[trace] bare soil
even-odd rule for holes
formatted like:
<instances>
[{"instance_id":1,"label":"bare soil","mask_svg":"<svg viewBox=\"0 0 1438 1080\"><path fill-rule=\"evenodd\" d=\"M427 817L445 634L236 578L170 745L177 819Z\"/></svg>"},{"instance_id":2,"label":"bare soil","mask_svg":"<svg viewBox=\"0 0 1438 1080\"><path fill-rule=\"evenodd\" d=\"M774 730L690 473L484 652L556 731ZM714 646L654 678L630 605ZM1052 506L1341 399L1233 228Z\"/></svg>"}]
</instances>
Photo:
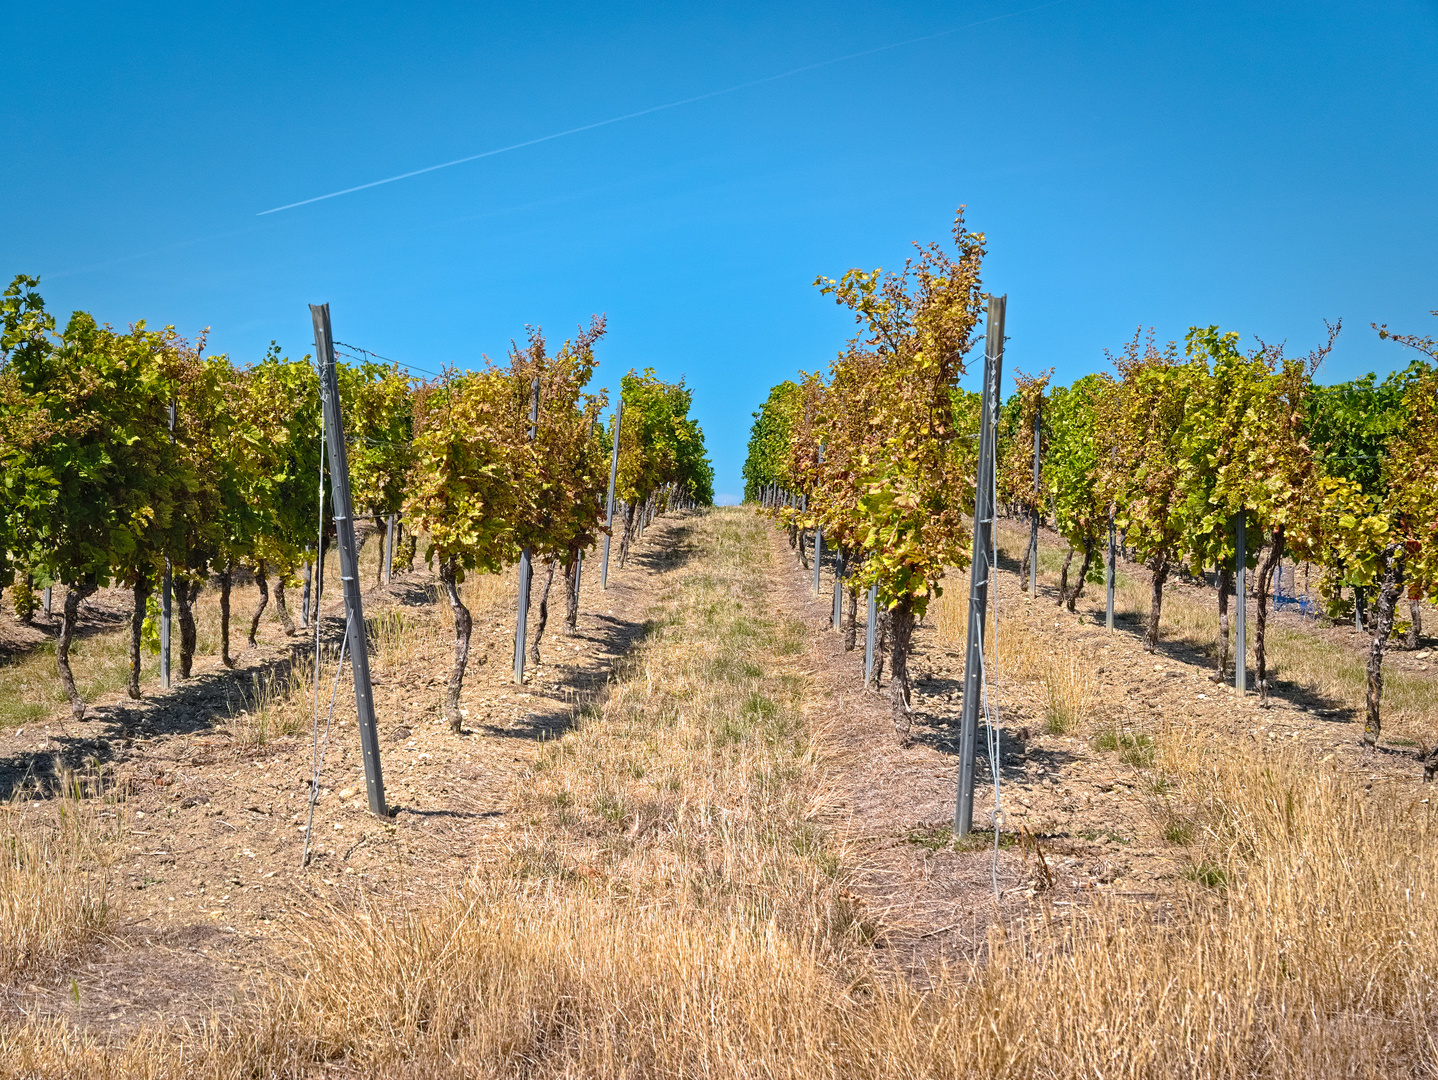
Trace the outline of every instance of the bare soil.
<instances>
[{"instance_id":1,"label":"bare soil","mask_svg":"<svg viewBox=\"0 0 1438 1080\"><path fill-rule=\"evenodd\" d=\"M561 591L556 585L542 663L523 687L512 683L513 600L477 611L465 693L466 733L453 736L438 711L453 645L448 609L436 603L431 574L415 572L365 594L366 616L404 615L415 647L373 670L390 818L368 813L352 703L339 709L324 764L309 867L300 866L313 757L310 733L255 747L236 738L259 681L276 676L313 642L285 637L277 621L264 621L258 647L238 652L234 671L202 657L191 680L139 703L116 695L94 703L86 723L61 714L0 735L0 785L13 794L68 768L97 775L124 794L121 850L112 868L120 916L114 936L72 969L2 992L0 1008L69 1017L95 1033L121 1036L160 1021L184 1022L231 1009L316 910L359 903L423 903L452 891L478 863L497 856L513 816L515 788L542 741L564 730L576 705L600 690L619 659L642 637L668 570L684 557L679 515L659 519L601 593L596 565L585 567L578 637L563 636ZM1026 598L1012 566L1000 572L997 618L1021 624L1043 652L1083 649L1098 672L1091 724L1064 735L1045 735L1043 685L998 671L989 684L1001 739L1001 843L955 850L948 832L954 807L963 656L925 623L914 634L915 716L911 742L896 741L886 696L862 689L862 630L853 653L829 627L831 576L818 596L780 531L774 530L773 604L810 629L811 720L828 755L829 792L822 814L843 836L853 884L893 970L921 979L938 964L980 956L992 930L1044 911L1087 904L1106 894L1162 902L1191 884L1187 854L1162 836L1162 800L1148 772L1092 745L1092 728L1103 725L1221 745L1243 740L1299 745L1319 760L1367 773L1376 787L1422 794L1416 752L1362 749L1355 719L1294 693L1280 693L1267 711L1213 683L1205 661L1178 646L1149 655L1134 624L1105 632L1091 592L1075 616L1057 608L1052 588ZM121 592L86 604L85 627L94 633L124 625L129 599ZM989 827L995 798L981 732L975 827ZM342 610L329 605L322 630L333 651L343 627ZM23 650L44 637L9 625L8 647Z\"/></svg>"},{"instance_id":2,"label":"bare soil","mask_svg":"<svg viewBox=\"0 0 1438 1080\"><path fill-rule=\"evenodd\" d=\"M1090 721L1064 735L1046 735L1042 682L995 671L988 686L1000 737L1000 848L993 848L994 786L981 714L972 839L956 850L952 840L963 685L963 647L942 643L932 622L919 624L912 639L913 725L910 745L900 745L891 722L887 682L879 694L863 689L863 609L856 650L844 652L841 635L831 629L832 578L826 569L818 596L782 531L771 534L780 565L789 565L777 601L810 629L815 653L815 722L834 754L830 817L843 828L851 846L846 862L856 868L856 890L870 906L893 967L921 979L938 964L981 956L990 933L1021 924L1026 916L1090 903L1104 894L1162 905L1180 889L1195 888L1188 850L1164 839L1164 800L1152 770L1125 763L1117 752L1094 749L1092 735L1106 726L1137 737L1174 736L1219 748L1245 740L1300 747L1315 760L1367 775L1371 787L1423 799L1421 749L1363 748L1360 716L1297 688L1279 687L1265 710L1252 693L1242 699L1212 680L1213 663L1183 643L1162 644L1155 655L1143 650L1143 628L1133 619L1105 630L1102 591L1089 588L1072 615L1058 606L1057 589L1041 586L1036 600L1026 596L1014 565L1001 565L996 587L998 620L1019 623L1041 655L1060 655L1075 648L1091 659L1096 676ZM1345 627L1324 627L1286 611L1275 618L1364 653L1367 642ZM1431 667L1413 654L1391 653L1384 663L1427 674ZM1215 594L1199 585L1172 583L1169 591L1190 590L1215 603ZM1148 580L1143 568L1128 563L1123 572Z\"/></svg>"},{"instance_id":3,"label":"bare soil","mask_svg":"<svg viewBox=\"0 0 1438 1080\"><path fill-rule=\"evenodd\" d=\"M600 591L597 562L584 568L577 636L563 635L563 585L555 584L540 665L528 669L524 686L513 684L514 588L506 589L507 602L477 611L461 708L468 714L464 734L454 736L440 714L440 697L452 660L452 623L447 604L437 604L431 574L417 570L363 595L367 621L402 612L414 646L397 663L371 662L389 819L369 813L353 701L342 689L323 767L309 867L301 868L313 756L312 732L248 747L235 737L265 680L284 677L293 658L313 652L312 629L290 639L270 616L262 623L257 648L243 647L252 591L236 590L235 668L229 671L214 657L197 657L193 677L137 703L117 693L93 702L83 723L71 720L66 710L22 728L0 731L0 786L13 799L24 796L38 818L49 812L44 795L67 770L120 793L121 848L110 870L120 914L113 937L72 969L0 992L0 1008L68 1017L95 1033L122 1036L145 1026L222 1015L247 997L249 984L302 928L305 913L358 903L423 903L453 890L477 864L499 851L496 833L507 826L513 788L541 741L565 729L576 706L604 684L614 663L642 636L657 574L674 557L673 533L680 518L660 518L634 546L624 569L612 558L608 591ZM82 625L100 630L128 622L128 595L114 589L85 604ZM329 654L321 706L327 706L335 655L344 624L343 601L327 592L321 632ZM6 623L17 649L44 637ZM537 572L529 635L532 642L542 577Z\"/></svg>"}]
</instances>

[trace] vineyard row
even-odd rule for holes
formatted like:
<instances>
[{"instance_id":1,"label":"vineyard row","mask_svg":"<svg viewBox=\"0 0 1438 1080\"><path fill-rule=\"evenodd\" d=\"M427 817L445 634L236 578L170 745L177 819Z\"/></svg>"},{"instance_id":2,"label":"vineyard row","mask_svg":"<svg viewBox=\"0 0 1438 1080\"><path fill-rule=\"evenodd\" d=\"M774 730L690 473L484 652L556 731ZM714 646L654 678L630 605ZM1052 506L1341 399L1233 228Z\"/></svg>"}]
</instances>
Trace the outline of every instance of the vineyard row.
<instances>
[{"instance_id":1,"label":"vineyard row","mask_svg":"<svg viewBox=\"0 0 1438 1080\"><path fill-rule=\"evenodd\" d=\"M295 632L284 590L305 584L304 623L318 617L321 583L313 573L337 535L334 501L328 501L320 365L284 357L277 346L249 366L205 354L205 343L137 323L122 333L79 311L59 330L30 277L20 276L3 293L0 345L0 588L9 583L17 616L33 617L37 590L66 585L56 650L58 673L78 720L86 713L68 659L80 605L99 588L115 584L132 591L130 696L138 698L141 646L162 613L167 638L170 595L178 612L180 674L190 675L196 641L193 606L200 589L212 584L221 595L221 660L230 667L229 596L239 568L252 572L261 600L248 632L251 644L273 581L276 605L287 632ZM472 621L458 590L466 575L539 564L568 585L567 627L576 625L579 561L603 537L606 569L610 535L622 524L618 556L622 565L637 529L667 507L711 504L714 477L684 381L665 383L650 369L624 374L613 416L605 423L608 391L589 392L606 323L600 315L553 353L537 328L504 361L423 380L339 342L326 343L334 368L352 508L387 532L381 575L396 561L412 563L421 539L454 614L456 655L442 708L455 729ZM515 657L522 677L523 639Z\"/></svg>"}]
</instances>

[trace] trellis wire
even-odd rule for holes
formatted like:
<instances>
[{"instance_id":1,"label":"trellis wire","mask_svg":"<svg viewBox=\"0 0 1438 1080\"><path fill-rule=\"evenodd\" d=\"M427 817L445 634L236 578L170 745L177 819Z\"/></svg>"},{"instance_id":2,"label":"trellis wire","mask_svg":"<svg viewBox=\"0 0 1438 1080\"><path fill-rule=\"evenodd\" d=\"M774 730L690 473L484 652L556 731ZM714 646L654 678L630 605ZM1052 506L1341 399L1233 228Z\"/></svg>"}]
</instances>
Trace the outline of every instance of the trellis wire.
<instances>
[{"instance_id":1,"label":"trellis wire","mask_svg":"<svg viewBox=\"0 0 1438 1080\"><path fill-rule=\"evenodd\" d=\"M316 695L313 729L312 758L312 773L308 812L301 866L307 866L313 827L314 810L318 795L318 786L328 743L333 717L338 685L343 668L348 644L350 620L347 616L345 631L341 645L325 727L323 741L320 740L318 699ZM316 687L318 687L319 659L317 651L316 666Z\"/></svg>"},{"instance_id":2,"label":"trellis wire","mask_svg":"<svg viewBox=\"0 0 1438 1080\"><path fill-rule=\"evenodd\" d=\"M987 679L987 665L981 648L979 654L982 707L987 725L987 745L995 800L992 815L994 841L991 862L991 874L996 905L1000 899L997 872L1000 826L1004 817L1001 801L1001 734L998 724L998 708L990 703ZM990 543L990 563L986 568L993 605L993 642L994 664L997 675L998 661L997 544ZM993 519L997 518L997 453L991 455L993 493L995 497L991 503ZM994 413L995 434L997 426L997 409Z\"/></svg>"},{"instance_id":3,"label":"trellis wire","mask_svg":"<svg viewBox=\"0 0 1438 1080\"><path fill-rule=\"evenodd\" d=\"M325 471L327 443L322 433L319 460L318 485L318 524L316 554L312 576L315 590L314 599L315 668L314 677L314 710L317 719L318 714L321 640L321 610L323 579L325 518Z\"/></svg>"}]
</instances>

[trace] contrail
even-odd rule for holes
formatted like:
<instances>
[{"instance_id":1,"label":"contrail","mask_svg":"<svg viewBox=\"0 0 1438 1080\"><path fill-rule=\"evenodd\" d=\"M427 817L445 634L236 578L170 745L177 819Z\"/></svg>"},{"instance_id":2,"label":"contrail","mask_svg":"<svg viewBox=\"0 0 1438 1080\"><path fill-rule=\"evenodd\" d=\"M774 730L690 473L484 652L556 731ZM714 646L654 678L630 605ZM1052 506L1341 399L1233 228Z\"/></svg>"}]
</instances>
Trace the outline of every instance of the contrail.
<instances>
[{"instance_id":1,"label":"contrail","mask_svg":"<svg viewBox=\"0 0 1438 1080\"><path fill-rule=\"evenodd\" d=\"M326 200L566 137L572 135L766 84L839 63L947 36L993 22L1015 17L1055 5L1065 0L1049 0L1045 3L1017 11L994 16L936 33L913 38L813 63L768 76L686 98L665 103L446 162L422 168L261 211L256 216L272 214Z\"/></svg>"}]
</instances>

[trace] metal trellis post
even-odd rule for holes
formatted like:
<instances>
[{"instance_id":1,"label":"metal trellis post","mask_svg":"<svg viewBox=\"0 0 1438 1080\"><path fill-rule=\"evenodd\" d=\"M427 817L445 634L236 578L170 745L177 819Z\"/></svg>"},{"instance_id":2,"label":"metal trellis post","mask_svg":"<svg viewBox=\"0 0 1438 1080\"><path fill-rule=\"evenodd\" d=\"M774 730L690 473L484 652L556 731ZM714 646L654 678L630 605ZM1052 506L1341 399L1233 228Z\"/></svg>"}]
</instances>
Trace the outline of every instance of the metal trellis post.
<instances>
[{"instance_id":1,"label":"metal trellis post","mask_svg":"<svg viewBox=\"0 0 1438 1080\"><path fill-rule=\"evenodd\" d=\"M329 309L327 304L310 306L315 334L316 358L320 365L320 386L326 441L330 466L331 490L339 551L341 583L346 605L348 648L352 669L361 747L370 811L382 817L389 817L381 771L378 736L368 658L352 513L352 504Z\"/></svg>"},{"instance_id":2,"label":"metal trellis post","mask_svg":"<svg viewBox=\"0 0 1438 1080\"><path fill-rule=\"evenodd\" d=\"M515 644L514 649L514 683L523 684L526 655L527 621L532 579L532 548L527 545L522 549L519 567L519 580ZM532 445L536 441L539 398L539 378L534 376L531 384L529 441Z\"/></svg>"},{"instance_id":3,"label":"metal trellis post","mask_svg":"<svg viewBox=\"0 0 1438 1080\"><path fill-rule=\"evenodd\" d=\"M1038 556L1038 539L1041 509L1041 504L1039 496L1041 481L1041 417L1039 409L1036 404L1033 427L1034 452L1033 465L1034 504L1032 514L1030 546L1030 576L1029 589L1031 598L1037 598Z\"/></svg>"},{"instance_id":4,"label":"metal trellis post","mask_svg":"<svg viewBox=\"0 0 1438 1080\"><path fill-rule=\"evenodd\" d=\"M833 594L832 628L836 631L840 630L842 625L843 580L845 568L843 547L836 548L835 574Z\"/></svg>"},{"instance_id":5,"label":"metal trellis post","mask_svg":"<svg viewBox=\"0 0 1438 1080\"><path fill-rule=\"evenodd\" d=\"M873 675L877 637L877 584L869 587L867 602L867 617L865 641L864 678L866 687L872 679Z\"/></svg>"},{"instance_id":6,"label":"metal trellis post","mask_svg":"<svg viewBox=\"0 0 1438 1080\"><path fill-rule=\"evenodd\" d=\"M813 578L813 588L817 596L821 589L821 566L823 551L823 536L822 527L815 525ZM821 446L818 453L818 463L822 466L824 455L824 447Z\"/></svg>"},{"instance_id":7,"label":"metal trellis post","mask_svg":"<svg viewBox=\"0 0 1438 1080\"><path fill-rule=\"evenodd\" d=\"M1236 610L1235 631L1235 666L1234 684L1237 695L1246 694L1246 512L1240 509L1234 517Z\"/></svg>"},{"instance_id":8,"label":"metal trellis post","mask_svg":"<svg viewBox=\"0 0 1438 1080\"><path fill-rule=\"evenodd\" d=\"M1108 540L1106 558L1106 629L1111 631L1114 627L1114 609L1116 574L1116 531L1114 514L1111 509L1108 520Z\"/></svg>"},{"instance_id":9,"label":"metal trellis post","mask_svg":"<svg viewBox=\"0 0 1438 1080\"><path fill-rule=\"evenodd\" d=\"M614 518L615 500L615 490L617 475L617 463L623 402L621 397L617 405L614 417L613 443L606 509L606 530L603 541L603 551L600 578L601 589L607 589L607 579Z\"/></svg>"},{"instance_id":10,"label":"metal trellis post","mask_svg":"<svg viewBox=\"0 0 1438 1080\"><path fill-rule=\"evenodd\" d=\"M996 495L994 488L994 439L1002 365L1006 296L988 296L987 328L979 452L977 471L968 623L961 721L960 756L953 835L967 837L972 827L978 719L983 691L982 665ZM990 768L997 770L998 762L991 762Z\"/></svg>"},{"instance_id":11,"label":"metal trellis post","mask_svg":"<svg viewBox=\"0 0 1438 1080\"><path fill-rule=\"evenodd\" d=\"M169 689L171 685L171 646L173 569L172 558L167 552L162 584L160 631L160 685L162 689ZM175 428L177 416L177 403L172 399L168 409L169 440L172 446L175 440Z\"/></svg>"},{"instance_id":12,"label":"metal trellis post","mask_svg":"<svg viewBox=\"0 0 1438 1080\"><path fill-rule=\"evenodd\" d=\"M383 548L383 582L387 584L391 583L391 573L394 556L395 533L396 523L396 515L392 513L387 517L385 538Z\"/></svg>"}]
</instances>

